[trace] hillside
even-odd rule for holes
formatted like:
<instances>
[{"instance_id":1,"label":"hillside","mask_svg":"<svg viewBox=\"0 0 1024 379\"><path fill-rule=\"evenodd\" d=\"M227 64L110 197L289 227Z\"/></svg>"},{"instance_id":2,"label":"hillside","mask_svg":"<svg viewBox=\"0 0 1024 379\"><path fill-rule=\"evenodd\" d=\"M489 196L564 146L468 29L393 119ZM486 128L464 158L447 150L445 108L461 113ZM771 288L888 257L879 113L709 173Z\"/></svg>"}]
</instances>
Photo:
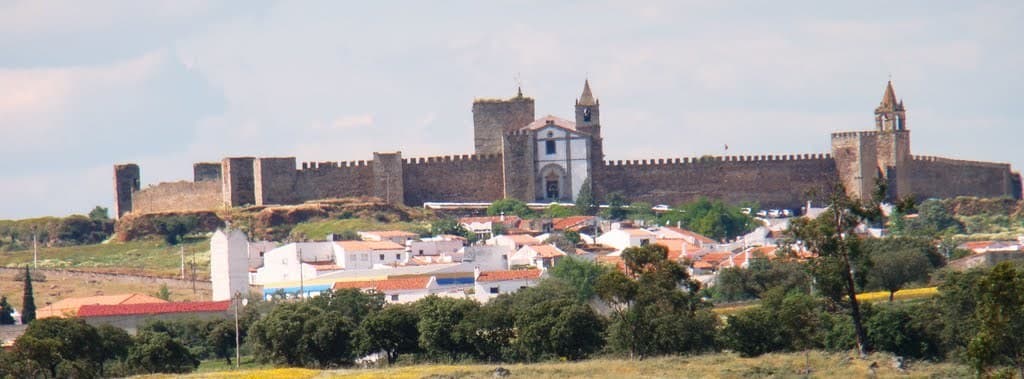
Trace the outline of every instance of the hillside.
<instances>
[{"instance_id":1,"label":"hillside","mask_svg":"<svg viewBox=\"0 0 1024 379\"><path fill-rule=\"evenodd\" d=\"M184 376L184 378L254 378L261 377L296 378L394 378L398 379L441 378L492 378L496 367L508 368L511 378L730 378L809 377L865 378L871 376L870 364L877 363L876 377L924 378L941 377L968 377L973 373L965 366L946 363L910 362L904 372L892 368L892 355L875 353L864 360L852 358L849 354L812 351L805 353L769 354L756 358L742 358L730 353L722 353L688 356L654 358L641 361L605 358L576 362L550 362L530 364L490 364L444 365L428 364L379 369L313 370L303 369L266 369L201 373ZM142 378L171 378L167 375L153 375Z\"/></svg>"}]
</instances>

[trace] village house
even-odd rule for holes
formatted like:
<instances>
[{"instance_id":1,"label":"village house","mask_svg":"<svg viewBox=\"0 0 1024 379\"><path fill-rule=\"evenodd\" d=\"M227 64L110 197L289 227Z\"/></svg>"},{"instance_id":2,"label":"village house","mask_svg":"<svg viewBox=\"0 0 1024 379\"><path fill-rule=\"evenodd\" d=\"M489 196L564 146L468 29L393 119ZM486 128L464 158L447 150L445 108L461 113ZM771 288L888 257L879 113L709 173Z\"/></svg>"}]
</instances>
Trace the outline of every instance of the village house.
<instances>
[{"instance_id":1,"label":"village house","mask_svg":"<svg viewBox=\"0 0 1024 379\"><path fill-rule=\"evenodd\" d=\"M516 251L520 249L524 246L541 244L542 242L531 236L523 234L518 234L516 235L499 235L485 241L485 245L500 246L504 246Z\"/></svg>"},{"instance_id":2,"label":"village house","mask_svg":"<svg viewBox=\"0 0 1024 379\"><path fill-rule=\"evenodd\" d=\"M485 303L501 294L506 294L515 292L521 289L537 285L542 278L546 277L546 270L540 269L530 269L526 270L512 270L490 271L482 272L478 270L475 273L474 297L481 303Z\"/></svg>"},{"instance_id":3,"label":"village house","mask_svg":"<svg viewBox=\"0 0 1024 379\"><path fill-rule=\"evenodd\" d=\"M502 215L498 216L464 217L459 219L460 224L468 230L476 235L479 240L487 240L494 236L495 226L499 224L498 228L506 231L513 230L518 230L523 220L517 216L509 216Z\"/></svg>"},{"instance_id":4,"label":"village house","mask_svg":"<svg viewBox=\"0 0 1024 379\"><path fill-rule=\"evenodd\" d=\"M232 301L204 301L202 302L175 302L107 305L84 305L79 308L77 317L94 326L108 324L122 329L133 335L137 333L138 327L151 320L160 320L169 321L173 320L194 319L206 320L230 317Z\"/></svg>"},{"instance_id":5,"label":"village house","mask_svg":"<svg viewBox=\"0 0 1024 379\"><path fill-rule=\"evenodd\" d=\"M167 303L168 301L158 298L142 294L134 293L129 294L107 295L72 298L66 298L36 309L36 319L55 317L65 318L70 317L76 317L80 308L86 305L111 305L134 304Z\"/></svg>"},{"instance_id":6,"label":"village house","mask_svg":"<svg viewBox=\"0 0 1024 379\"><path fill-rule=\"evenodd\" d=\"M525 245L513 254L508 260L509 270L518 266L529 266L546 269L554 267L556 263L567 255L565 252L550 244L539 244L537 245Z\"/></svg>"},{"instance_id":7,"label":"village house","mask_svg":"<svg viewBox=\"0 0 1024 379\"><path fill-rule=\"evenodd\" d=\"M684 240L689 244L698 248L709 247L718 243L719 242L710 238L694 232L679 227L665 226L666 227L661 227L654 231L654 233L659 240Z\"/></svg>"},{"instance_id":8,"label":"village house","mask_svg":"<svg viewBox=\"0 0 1024 379\"><path fill-rule=\"evenodd\" d=\"M361 231L357 233L362 240L379 242L384 241L390 241L400 245L405 246L407 242L416 240L419 238L419 234L405 231L395 230L389 230L387 231Z\"/></svg>"},{"instance_id":9,"label":"village house","mask_svg":"<svg viewBox=\"0 0 1024 379\"><path fill-rule=\"evenodd\" d=\"M356 288L365 291L376 291L382 293L386 302L391 303L404 303L413 302L432 295L455 297L465 297L465 290L473 287L473 281L471 277L455 277L443 278L439 280L437 276L416 276L412 277L391 278L382 280L356 281L336 281L331 289L335 290Z\"/></svg>"},{"instance_id":10,"label":"village house","mask_svg":"<svg viewBox=\"0 0 1024 379\"><path fill-rule=\"evenodd\" d=\"M623 229L614 229L604 233L596 238L596 243L614 248L619 252L630 247L634 247L647 246L657 239L655 233L642 229L628 228Z\"/></svg>"}]
</instances>

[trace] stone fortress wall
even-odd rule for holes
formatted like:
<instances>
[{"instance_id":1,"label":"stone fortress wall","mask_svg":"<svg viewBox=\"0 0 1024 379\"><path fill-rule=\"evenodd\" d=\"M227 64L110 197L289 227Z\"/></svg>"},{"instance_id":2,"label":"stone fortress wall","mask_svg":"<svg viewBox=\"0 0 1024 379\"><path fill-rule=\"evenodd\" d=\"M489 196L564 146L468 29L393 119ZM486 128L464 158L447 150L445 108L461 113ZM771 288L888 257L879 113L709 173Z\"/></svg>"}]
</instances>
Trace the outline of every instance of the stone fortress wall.
<instances>
[{"instance_id":1,"label":"stone fortress wall","mask_svg":"<svg viewBox=\"0 0 1024 379\"><path fill-rule=\"evenodd\" d=\"M889 200L911 196L919 198L966 196L1021 198L1021 178L1008 164L966 161L911 155L909 131L905 129L905 115L902 101L897 102L890 83L876 114L876 130L831 134L831 153L604 161L597 100L576 104L577 130L590 135L591 183L594 195L599 201L612 192L621 192L628 200L673 205L703 197L715 198L734 203L750 201L767 208L798 208L810 199L820 204L836 182L842 183L850 195L860 198L870 197L879 179L887 184ZM533 99L520 94L508 100L474 100L473 109L475 154L432 157L403 158L400 152L374 153L373 160L341 162L304 162L298 166L295 157L228 157L217 163L195 163L193 182L164 183L140 189L140 168L134 164L115 165L115 212L118 217L128 212L152 212L211 209L249 205L295 204L310 200L371 195L391 202L415 206L427 202L484 202L510 198L531 202L535 200L535 146L531 132L519 129L535 120ZM593 121L582 119L581 110L592 110ZM583 95L590 95L588 86Z\"/></svg>"},{"instance_id":2,"label":"stone fortress wall","mask_svg":"<svg viewBox=\"0 0 1024 379\"><path fill-rule=\"evenodd\" d=\"M757 201L762 207L799 209L808 200L821 201L836 178L835 162L829 154L805 154L801 155L730 156L620 161L607 161L596 171L595 192L599 198L611 192L620 192L629 200L660 204L674 205L704 197L721 199L734 204L747 201Z\"/></svg>"}]
</instances>

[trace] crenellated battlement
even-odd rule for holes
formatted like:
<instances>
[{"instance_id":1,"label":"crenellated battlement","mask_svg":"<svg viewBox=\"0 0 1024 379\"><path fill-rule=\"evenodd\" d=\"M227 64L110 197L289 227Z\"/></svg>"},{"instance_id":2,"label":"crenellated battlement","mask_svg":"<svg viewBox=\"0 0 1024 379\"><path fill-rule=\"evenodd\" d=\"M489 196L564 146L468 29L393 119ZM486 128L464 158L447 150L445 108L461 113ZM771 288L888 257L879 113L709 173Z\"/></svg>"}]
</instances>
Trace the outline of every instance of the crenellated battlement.
<instances>
[{"instance_id":1,"label":"crenellated battlement","mask_svg":"<svg viewBox=\"0 0 1024 379\"><path fill-rule=\"evenodd\" d=\"M496 161L501 159L501 154L464 154L462 155L434 156L430 157L417 157L404 159L403 163L407 165L430 164L458 162L473 162Z\"/></svg>"},{"instance_id":2,"label":"crenellated battlement","mask_svg":"<svg viewBox=\"0 0 1024 379\"><path fill-rule=\"evenodd\" d=\"M954 159L934 156L913 155L911 157L912 161L919 162L932 162L958 165L979 167L1000 168L1004 168L1008 170L1010 167L1009 163L975 161Z\"/></svg>"},{"instance_id":3,"label":"crenellated battlement","mask_svg":"<svg viewBox=\"0 0 1024 379\"><path fill-rule=\"evenodd\" d=\"M833 139L842 138L840 139L863 137L871 137L876 136L881 133L877 131L856 131L854 132L839 132L831 133L831 138Z\"/></svg>"},{"instance_id":4,"label":"crenellated battlement","mask_svg":"<svg viewBox=\"0 0 1024 379\"><path fill-rule=\"evenodd\" d=\"M610 160L604 161L605 166L646 166L669 165L681 165L714 162L765 162L769 161L773 162L778 161L811 161L832 160L831 154L825 153L816 153L814 154L765 155L735 156L711 156L697 157L648 159L640 160Z\"/></svg>"},{"instance_id":5,"label":"crenellated battlement","mask_svg":"<svg viewBox=\"0 0 1024 379\"><path fill-rule=\"evenodd\" d=\"M307 162L302 162L300 171L305 171L309 170L313 171L320 170L328 170L333 169L350 168L369 167L371 162L373 161L360 160L356 161L329 161L317 162L313 161Z\"/></svg>"},{"instance_id":6,"label":"crenellated battlement","mask_svg":"<svg viewBox=\"0 0 1024 379\"><path fill-rule=\"evenodd\" d=\"M528 130L515 130L504 133L504 136L509 137L526 137L531 135L532 131Z\"/></svg>"}]
</instances>

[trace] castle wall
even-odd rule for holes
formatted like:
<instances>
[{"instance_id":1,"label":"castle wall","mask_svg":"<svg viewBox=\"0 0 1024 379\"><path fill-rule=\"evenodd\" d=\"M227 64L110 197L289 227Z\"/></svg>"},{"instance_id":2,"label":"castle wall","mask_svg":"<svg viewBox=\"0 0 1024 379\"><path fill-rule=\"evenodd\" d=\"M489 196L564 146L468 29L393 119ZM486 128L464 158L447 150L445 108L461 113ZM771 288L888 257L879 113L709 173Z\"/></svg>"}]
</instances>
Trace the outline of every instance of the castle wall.
<instances>
[{"instance_id":1,"label":"castle wall","mask_svg":"<svg viewBox=\"0 0 1024 379\"><path fill-rule=\"evenodd\" d=\"M210 181L215 182L220 182L221 178L222 162L201 162L193 164L193 168L194 176L193 181L196 182Z\"/></svg>"},{"instance_id":2,"label":"castle wall","mask_svg":"<svg viewBox=\"0 0 1024 379\"><path fill-rule=\"evenodd\" d=\"M493 201L503 198L503 167L501 155L462 155L452 156L404 159L403 167L404 197L406 205L419 205L426 201L447 202L470 202Z\"/></svg>"},{"instance_id":3,"label":"castle wall","mask_svg":"<svg viewBox=\"0 0 1024 379\"><path fill-rule=\"evenodd\" d=\"M880 174L878 160L877 132L844 132L831 134L832 154L836 163L835 170L838 178L851 196L860 199L868 199L873 193L876 179Z\"/></svg>"},{"instance_id":4,"label":"castle wall","mask_svg":"<svg viewBox=\"0 0 1024 379\"><path fill-rule=\"evenodd\" d=\"M1019 174L1012 172L1009 164L958 160L944 158L924 156L913 156L909 163L909 181L914 195L919 199L934 198L948 198L958 196L996 197L1005 196L1020 199L1021 195Z\"/></svg>"},{"instance_id":5,"label":"castle wall","mask_svg":"<svg viewBox=\"0 0 1024 379\"><path fill-rule=\"evenodd\" d=\"M236 157L222 159L222 188L223 202L226 206L233 207L255 204L254 161L255 159L251 157Z\"/></svg>"},{"instance_id":6,"label":"castle wall","mask_svg":"<svg viewBox=\"0 0 1024 379\"><path fill-rule=\"evenodd\" d=\"M375 152L372 166L373 170L373 192L375 196L393 204L402 204L404 200L404 187L403 160L400 152L392 153L379 153Z\"/></svg>"},{"instance_id":7,"label":"castle wall","mask_svg":"<svg viewBox=\"0 0 1024 379\"><path fill-rule=\"evenodd\" d=\"M295 202L295 192L296 160L293 156L284 158L256 158L253 164L254 186L254 199L256 205L279 204L291 204Z\"/></svg>"},{"instance_id":8,"label":"castle wall","mask_svg":"<svg viewBox=\"0 0 1024 379\"><path fill-rule=\"evenodd\" d=\"M296 173L294 191L297 201L304 201L316 199L367 196L373 196L373 174L372 161L350 161L346 162L303 162L301 170Z\"/></svg>"},{"instance_id":9,"label":"castle wall","mask_svg":"<svg viewBox=\"0 0 1024 379\"><path fill-rule=\"evenodd\" d=\"M136 164L114 165L114 183L115 191L114 214L117 218L133 210L132 198L134 192L139 190L140 186L140 167Z\"/></svg>"},{"instance_id":10,"label":"castle wall","mask_svg":"<svg viewBox=\"0 0 1024 379\"><path fill-rule=\"evenodd\" d=\"M522 131L505 135L502 147L503 160L501 168L503 172L502 185L502 193L499 198L512 198L531 203L536 198L535 191L535 168L534 163L535 151L534 136L528 132Z\"/></svg>"},{"instance_id":11,"label":"castle wall","mask_svg":"<svg viewBox=\"0 0 1024 379\"><path fill-rule=\"evenodd\" d=\"M474 127L474 145L476 154L500 154L502 150L502 134L520 129L535 120L535 110L534 99L520 96L506 100L486 99L475 100L472 107Z\"/></svg>"},{"instance_id":12,"label":"castle wall","mask_svg":"<svg viewBox=\"0 0 1024 379\"><path fill-rule=\"evenodd\" d=\"M209 181L197 182L180 181L176 182L161 183L138 191L133 194L133 212L142 214L147 213L178 211L193 211L217 209L222 206L222 183Z\"/></svg>"},{"instance_id":13,"label":"castle wall","mask_svg":"<svg viewBox=\"0 0 1024 379\"><path fill-rule=\"evenodd\" d=\"M767 156L737 156L629 161L607 161L595 172L595 193L602 198L613 192L620 192L631 201L641 201L650 203L675 205L704 197L724 200L731 203L754 201L767 208L785 208L798 209L808 200L822 201L837 177L835 160L828 154L806 154L802 155Z\"/></svg>"}]
</instances>

